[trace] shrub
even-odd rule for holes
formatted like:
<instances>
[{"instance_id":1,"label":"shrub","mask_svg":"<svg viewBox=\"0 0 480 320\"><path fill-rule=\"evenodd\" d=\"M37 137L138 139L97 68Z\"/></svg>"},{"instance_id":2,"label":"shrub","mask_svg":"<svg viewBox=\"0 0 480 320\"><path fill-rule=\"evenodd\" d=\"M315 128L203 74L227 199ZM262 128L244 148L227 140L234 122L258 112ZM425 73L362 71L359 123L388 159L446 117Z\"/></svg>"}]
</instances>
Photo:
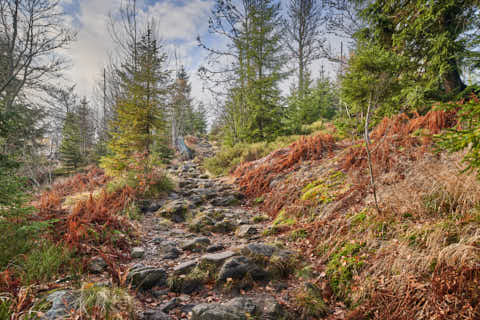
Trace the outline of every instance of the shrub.
<instances>
[{"instance_id":1,"label":"shrub","mask_svg":"<svg viewBox=\"0 0 480 320\"><path fill-rule=\"evenodd\" d=\"M441 135L435 136L439 147L447 150L450 152L456 152L466 149L468 150L465 155L463 161L466 165L465 172L470 171L475 171L478 177L480 177L480 171L477 170L480 168L480 143L478 138L479 134L478 128L480 116L480 101L476 95L472 94L467 102L461 101L449 104L446 108L451 111L457 111L458 121L458 126L449 130Z\"/></svg>"},{"instance_id":2,"label":"shrub","mask_svg":"<svg viewBox=\"0 0 480 320\"><path fill-rule=\"evenodd\" d=\"M117 319L133 319L133 300L125 290L117 287L110 288L108 287L98 286L92 283L87 283L82 286L78 303L78 308L76 315L83 317L81 318L110 320Z\"/></svg>"},{"instance_id":3,"label":"shrub","mask_svg":"<svg viewBox=\"0 0 480 320\"><path fill-rule=\"evenodd\" d=\"M49 226L52 221L48 220L41 222L33 221L31 218L34 208L25 205L28 199L26 192L26 187L25 180L16 176L15 166L6 161L0 160L0 271L2 271L13 258L26 253L32 248L35 238L39 232L43 231Z\"/></svg>"},{"instance_id":4,"label":"shrub","mask_svg":"<svg viewBox=\"0 0 480 320\"><path fill-rule=\"evenodd\" d=\"M225 175L234 171L240 164L260 159L277 149L285 147L298 139L298 136L282 136L271 142L260 142L251 144L241 143L231 146L224 145L220 151L213 157L205 160L204 164L208 171L215 175Z\"/></svg>"}]
</instances>

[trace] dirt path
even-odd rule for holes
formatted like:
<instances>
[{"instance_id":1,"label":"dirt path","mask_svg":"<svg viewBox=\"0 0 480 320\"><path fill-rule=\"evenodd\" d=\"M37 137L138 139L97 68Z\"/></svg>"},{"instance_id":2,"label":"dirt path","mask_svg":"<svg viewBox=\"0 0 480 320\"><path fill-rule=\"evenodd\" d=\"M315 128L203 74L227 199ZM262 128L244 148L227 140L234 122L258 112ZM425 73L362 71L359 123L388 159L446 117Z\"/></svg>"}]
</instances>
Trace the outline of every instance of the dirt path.
<instances>
[{"instance_id":1,"label":"dirt path","mask_svg":"<svg viewBox=\"0 0 480 320\"><path fill-rule=\"evenodd\" d=\"M143 237L141 243L132 252L132 256L138 257L131 263L128 279L137 290L136 296L140 319L191 319L195 320L234 319L287 319L291 317L280 302L283 290L288 286L286 280L293 269L295 261L294 254L277 246L261 242L263 227L259 214L253 210L242 206L243 196L230 185L218 179L211 179L201 172L203 168L191 161L167 168L170 175L176 177L178 184L178 190L169 194L167 199L151 203L141 221Z\"/></svg>"}]
</instances>

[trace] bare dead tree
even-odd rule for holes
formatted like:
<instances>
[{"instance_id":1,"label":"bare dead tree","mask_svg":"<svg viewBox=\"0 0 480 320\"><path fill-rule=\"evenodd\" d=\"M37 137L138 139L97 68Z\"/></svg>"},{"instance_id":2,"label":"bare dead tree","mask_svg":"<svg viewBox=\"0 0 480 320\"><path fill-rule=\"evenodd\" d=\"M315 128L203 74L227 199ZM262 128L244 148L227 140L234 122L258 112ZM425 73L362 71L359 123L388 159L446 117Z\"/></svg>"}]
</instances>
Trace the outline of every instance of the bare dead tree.
<instances>
[{"instance_id":1,"label":"bare dead tree","mask_svg":"<svg viewBox=\"0 0 480 320\"><path fill-rule=\"evenodd\" d=\"M0 94L7 110L11 109L15 100L24 89L35 90L43 90L46 82L54 78L59 77L68 61L58 54L58 49L66 48L75 38L77 34L68 28L64 20L64 15L60 8L58 0L0 0L0 33L2 69L0 73Z\"/></svg>"},{"instance_id":2,"label":"bare dead tree","mask_svg":"<svg viewBox=\"0 0 480 320\"><path fill-rule=\"evenodd\" d=\"M325 42L322 48L322 58L328 59L329 61L343 65L345 60L347 49L355 47L356 42L354 36L354 34L365 26L365 22L358 14L368 3L368 1L362 0L322 0L322 23L326 36L341 41L342 47L345 42L345 53L338 54L339 47L332 48L329 42Z\"/></svg>"},{"instance_id":3,"label":"bare dead tree","mask_svg":"<svg viewBox=\"0 0 480 320\"><path fill-rule=\"evenodd\" d=\"M323 36L321 31L322 13L322 8L319 3L319 0L290 0L288 4L287 18L284 20L286 34L285 43L291 57L295 62L295 67L298 71L297 75L298 79L297 83L300 94L302 94L308 85L309 71L310 64L321 57L322 48L326 41Z\"/></svg>"}]
</instances>

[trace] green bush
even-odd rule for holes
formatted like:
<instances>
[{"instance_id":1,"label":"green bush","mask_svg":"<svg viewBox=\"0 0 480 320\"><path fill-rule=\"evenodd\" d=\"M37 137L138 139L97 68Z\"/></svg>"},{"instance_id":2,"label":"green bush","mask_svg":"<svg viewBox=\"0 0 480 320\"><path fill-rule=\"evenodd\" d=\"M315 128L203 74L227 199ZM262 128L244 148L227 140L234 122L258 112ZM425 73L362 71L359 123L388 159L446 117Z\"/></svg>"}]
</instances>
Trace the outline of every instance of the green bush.
<instances>
[{"instance_id":1,"label":"green bush","mask_svg":"<svg viewBox=\"0 0 480 320\"><path fill-rule=\"evenodd\" d=\"M275 141L269 142L259 142L251 144L242 143L231 146L224 145L220 151L215 156L204 161L204 165L209 172L217 176L222 175L226 175L234 171L236 167L242 163L256 160L264 157L273 151L288 146L299 138L299 136L292 135L294 136L286 136L278 137Z\"/></svg>"},{"instance_id":2,"label":"green bush","mask_svg":"<svg viewBox=\"0 0 480 320\"><path fill-rule=\"evenodd\" d=\"M18 163L1 157L0 154L0 271L4 269L15 257L26 253L33 247L35 238L49 227L52 221L39 222L31 221L30 217L35 209L26 205L28 199L25 180L17 176L17 171Z\"/></svg>"},{"instance_id":3,"label":"green bush","mask_svg":"<svg viewBox=\"0 0 480 320\"><path fill-rule=\"evenodd\" d=\"M163 192L167 191L172 190L174 186L172 182L166 175L162 174L155 173L149 180L148 187L143 195L144 197L148 197L152 198L157 196ZM126 185L134 189L140 186L139 174L133 171L129 171L124 175L115 178L107 184L106 189L107 193L113 193L123 189Z\"/></svg>"}]
</instances>

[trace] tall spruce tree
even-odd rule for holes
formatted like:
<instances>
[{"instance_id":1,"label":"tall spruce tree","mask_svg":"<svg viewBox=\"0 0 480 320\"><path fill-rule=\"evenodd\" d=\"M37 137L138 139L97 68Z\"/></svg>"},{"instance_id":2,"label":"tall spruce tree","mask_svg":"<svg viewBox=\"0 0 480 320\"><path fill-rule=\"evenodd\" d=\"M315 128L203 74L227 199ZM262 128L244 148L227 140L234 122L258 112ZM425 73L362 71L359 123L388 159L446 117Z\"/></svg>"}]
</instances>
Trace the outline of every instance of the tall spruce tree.
<instances>
[{"instance_id":1,"label":"tall spruce tree","mask_svg":"<svg viewBox=\"0 0 480 320\"><path fill-rule=\"evenodd\" d=\"M63 163L65 168L72 170L76 170L83 162L82 149L82 136L78 120L78 116L75 112L71 111L67 113L63 128L62 133L63 138L59 149L60 155L60 159Z\"/></svg>"},{"instance_id":2,"label":"tall spruce tree","mask_svg":"<svg viewBox=\"0 0 480 320\"><path fill-rule=\"evenodd\" d=\"M201 101L197 106L195 110L194 109L193 128L194 132L197 134L203 135L207 133L207 111L203 103Z\"/></svg>"},{"instance_id":3,"label":"tall spruce tree","mask_svg":"<svg viewBox=\"0 0 480 320\"><path fill-rule=\"evenodd\" d=\"M189 77L183 65L182 64L176 75L176 79L173 85L171 103L171 113L172 141L173 145L176 145L177 141L176 139L180 136L184 136L187 134L193 134L194 132L193 123L194 119L193 100L191 96L191 86Z\"/></svg>"},{"instance_id":4,"label":"tall spruce tree","mask_svg":"<svg viewBox=\"0 0 480 320\"><path fill-rule=\"evenodd\" d=\"M256 141L275 138L281 131L280 121L282 113L278 83L287 76L283 71L287 58L284 52L282 44L282 23L280 13L280 5L277 1L269 0L243 0L238 3L231 1L217 0L212 11L209 27L210 32L225 38L228 42L226 50L211 48L200 41L200 45L210 53L209 66L200 68L200 74L212 84L214 93L218 93L218 88L226 89L217 95L218 99L221 103L220 113L221 121L225 126L226 143L235 143L241 141Z\"/></svg>"},{"instance_id":5,"label":"tall spruce tree","mask_svg":"<svg viewBox=\"0 0 480 320\"><path fill-rule=\"evenodd\" d=\"M127 61L117 73L122 80L123 95L117 98L115 109L116 117L112 124L111 139L109 143L110 154L101 160L102 166L106 168L109 174L120 174L132 164L136 166L142 166L144 170L148 170L151 159L153 145L156 137L165 134L165 102L168 83L168 73L164 68L164 64L167 58L158 43L153 34L151 26L149 26L141 38L141 40L132 47L134 59ZM141 163L135 162L139 158Z\"/></svg>"},{"instance_id":6,"label":"tall spruce tree","mask_svg":"<svg viewBox=\"0 0 480 320\"><path fill-rule=\"evenodd\" d=\"M280 99L279 82L287 75L282 71L287 60L282 44L282 27L280 3L270 0L252 1L249 13L251 22L246 43L245 57L248 62L246 69L247 85L246 101L248 106L248 111L250 115L247 127L249 132L248 140L253 142L273 139L281 133L281 128L282 109L280 105Z\"/></svg>"},{"instance_id":7,"label":"tall spruce tree","mask_svg":"<svg viewBox=\"0 0 480 320\"><path fill-rule=\"evenodd\" d=\"M86 98L84 97L77 108L76 112L79 130L80 132L80 148L83 159L88 159L91 155L93 150L94 144L95 129L92 111L89 106Z\"/></svg>"}]
</instances>

